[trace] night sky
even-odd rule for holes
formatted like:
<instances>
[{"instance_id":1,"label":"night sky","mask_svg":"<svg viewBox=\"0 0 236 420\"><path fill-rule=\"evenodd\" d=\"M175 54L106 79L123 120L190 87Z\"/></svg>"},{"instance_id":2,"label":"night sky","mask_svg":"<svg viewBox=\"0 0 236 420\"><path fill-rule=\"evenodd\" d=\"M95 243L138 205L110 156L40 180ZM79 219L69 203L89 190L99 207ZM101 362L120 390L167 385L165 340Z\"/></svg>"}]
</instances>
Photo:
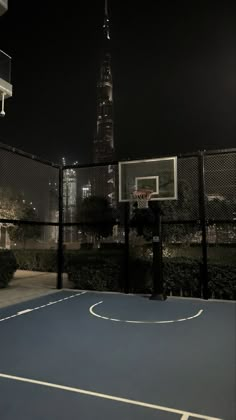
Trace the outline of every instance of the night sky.
<instances>
[{"instance_id":1,"label":"night sky","mask_svg":"<svg viewBox=\"0 0 236 420\"><path fill-rule=\"evenodd\" d=\"M235 82L236 66L236 13L233 1L206 2L192 1L187 2L148 0L140 3L135 0L120 1L110 0L109 4L111 19L113 80L114 86L114 136L117 159L149 157L208 149L235 147L236 86ZM96 124L96 84L98 75L100 51L102 44L102 30L104 1L62 2L52 0L44 2L9 0L9 10L0 20L0 48L12 56L12 82L15 96L6 102L6 117L0 120L0 141L56 162L64 155L68 162L90 163L92 159L92 145Z\"/></svg>"}]
</instances>

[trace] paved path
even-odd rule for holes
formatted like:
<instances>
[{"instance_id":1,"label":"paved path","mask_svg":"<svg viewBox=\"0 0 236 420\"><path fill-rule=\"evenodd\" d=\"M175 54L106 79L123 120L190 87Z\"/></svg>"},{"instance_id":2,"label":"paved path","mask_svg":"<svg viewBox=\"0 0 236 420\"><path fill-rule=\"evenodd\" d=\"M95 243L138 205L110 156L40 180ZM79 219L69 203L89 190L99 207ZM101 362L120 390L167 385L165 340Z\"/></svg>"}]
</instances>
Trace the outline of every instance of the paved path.
<instances>
[{"instance_id":1,"label":"paved path","mask_svg":"<svg viewBox=\"0 0 236 420\"><path fill-rule=\"evenodd\" d=\"M22 302L42 296L57 292L56 291L57 277L57 273L39 272L33 271L17 270L13 279L9 284L9 287L4 289L0 289L0 308ZM63 276L63 288L71 288L71 283L68 281L66 273Z\"/></svg>"}]
</instances>

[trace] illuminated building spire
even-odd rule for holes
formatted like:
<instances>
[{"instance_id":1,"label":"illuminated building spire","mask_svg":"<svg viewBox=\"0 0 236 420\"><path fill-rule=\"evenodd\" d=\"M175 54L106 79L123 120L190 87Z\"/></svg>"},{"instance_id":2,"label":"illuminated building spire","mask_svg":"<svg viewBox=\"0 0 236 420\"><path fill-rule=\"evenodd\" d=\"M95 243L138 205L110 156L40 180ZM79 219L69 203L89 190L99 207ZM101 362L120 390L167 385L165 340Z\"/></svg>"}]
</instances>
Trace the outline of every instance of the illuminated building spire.
<instances>
[{"instance_id":1,"label":"illuminated building spire","mask_svg":"<svg viewBox=\"0 0 236 420\"><path fill-rule=\"evenodd\" d=\"M108 11L108 0L105 0L103 34L103 40L101 48L101 58L99 76L97 84L97 122L96 133L94 138L93 147L94 163L104 163L114 161L114 155L113 112L113 86L111 62L111 58L110 23ZM116 189L115 170L112 164L99 168L99 182L95 181L91 182L92 186L92 194L99 196L107 197L111 205L114 206L116 202Z\"/></svg>"},{"instance_id":2,"label":"illuminated building spire","mask_svg":"<svg viewBox=\"0 0 236 420\"><path fill-rule=\"evenodd\" d=\"M110 23L109 19L108 8L108 0L105 0L105 5L104 22L103 26L105 38L108 40L110 40L110 27L109 23Z\"/></svg>"},{"instance_id":3,"label":"illuminated building spire","mask_svg":"<svg viewBox=\"0 0 236 420\"><path fill-rule=\"evenodd\" d=\"M94 141L94 162L108 162L114 160L114 150L113 127L113 88L111 64L110 43L110 39L109 24L110 26L108 11L108 1L105 0L104 16L103 33L105 37L102 47L101 62L100 67L99 78L97 84L97 124L96 133Z\"/></svg>"}]
</instances>

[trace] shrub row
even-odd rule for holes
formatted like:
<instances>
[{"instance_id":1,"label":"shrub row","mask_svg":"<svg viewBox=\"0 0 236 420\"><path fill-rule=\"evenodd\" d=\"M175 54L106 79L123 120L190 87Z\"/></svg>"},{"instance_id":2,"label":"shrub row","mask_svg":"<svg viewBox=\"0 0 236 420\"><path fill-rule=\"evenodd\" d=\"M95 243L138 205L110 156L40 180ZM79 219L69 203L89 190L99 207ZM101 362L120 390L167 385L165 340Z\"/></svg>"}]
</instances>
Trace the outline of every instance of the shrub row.
<instances>
[{"instance_id":1,"label":"shrub row","mask_svg":"<svg viewBox=\"0 0 236 420\"><path fill-rule=\"evenodd\" d=\"M79 259L75 258L68 267L69 279L74 283L74 287L82 289L105 290L121 290L123 283L122 284L121 262L104 259ZM175 257L175 258L164 259L163 275L164 277L164 286L167 294L201 297L201 283L202 279L201 272L201 265L198 260ZM209 298L213 297L221 299L236 299L236 266L219 264L209 264L208 268L209 282ZM152 266L151 261L132 258L129 263L129 274L131 291L135 293L151 293L152 289Z\"/></svg>"},{"instance_id":2,"label":"shrub row","mask_svg":"<svg viewBox=\"0 0 236 420\"><path fill-rule=\"evenodd\" d=\"M123 253L117 252L102 252L99 251L86 253L80 251L73 255L72 253L68 254L67 255L65 266L65 270L68 274L68 279L73 282L73 287L80 289L107 291L120 291L122 282L122 269L124 266L122 263L123 257Z\"/></svg>"},{"instance_id":3,"label":"shrub row","mask_svg":"<svg viewBox=\"0 0 236 420\"><path fill-rule=\"evenodd\" d=\"M90 250L65 250L64 271L68 273L69 279L73 282L73 286L80 289L107 290L122 290L124 279L124 254L122 249L96 249ZM201 265L198 259L178 257L164 258L164 283L167 294L190 296L201 297ZM236 266L219 263L209 263L208 267L209 283L209 297L224 299L236 299ZM57 252L54 250L14 250L14 254L19 268L27 270L57 272ZM131 290L137 293L150 293L152 289L152 264L151 260L131 257L129 264L129 274ZM0 280L0 284L4 284L7 280L4 282ZM11 251L12 258L14 257ZM3 267L3 262L0 266Z\"/></svg>"},{"instance_id":4,"label":"shrub row","mask_svg":"<svg viewBox=\"0 0 236 420\"><path fill-rule=\"evenodd\" d=\"M101 260L91 265L86 264L81 266L75 270L71 269L68 273L69 280L73 282L73 287L79 289L93 290L106 291L121 291L121 283L120 266L105 260Z\"/></svg>"},{"instance_id":5,"label":"shrub row","mask_svg":"<svg viewBox=\"0 0 236 420\"><path fill-rule=\"evenodd\" d=\"M107 242L102 242L99 249L103 250L104 249L114 250L115 249L122 249L124 248L124 244L123 243ZM84 250L86 249L90 249L88 250L94 249L94 247L93 243L92 243L84 242L86 243L81 243L80 248L80 249Z\"/></svg>"},{"instance_id":6,"label":"shrub row","mask_svg":"<svg viewBox=\"0 0 236 420\"><path fill-rule=\"evenodd\" d=\"M54 250L38 250L18 249L13 251L19 268L19 269L23 270L49 272L57 272L57 252Z\"/></svg>"},{"instance_id":7,"label":"shrub row","mask_svg":"<svg viewBox=\"0 0 236 420\"><path fill-rule=\"evenodd\" d=\"M57 272L57 251L48 249L42 250L19 249L13 251L16 258L19 269L33 271ZM116 249L107 250L105 249L93 249L89 250L85 249L79 250L65 250L64 257L65 255L64 264L65 270L67 270L68 264L78 265L83 264L87 261L93 260L97 258L101 258L101 256L105 256L105 257L119 260L123 254L122 250Z\"/></svg>"},{"instance_id":8,"label":"shrub row","mask_svg":"<svg viewBox=\"0 0 236 420\"><path fill-rule=\"evenodd\" d=\"M164 286L167 294L171 293L174 294L180 294L183 290L187 293L189 290L189 294L196 295L200 293L200 283L199 262L194 259L181 258L177 257L175 258L164 258L163 271ZM132 291L138 293L151 293L152 289L152 263L150 260L132 259L130 262L130 274Z\"/></svg>"},{"instance_id":9,"label":"shrub row","mask_svg":"<svg viewBox=\"0 0 236 420\"><path fill-rule=\"evenodd\" d=\"M210 296L220 299L231 299L236 300L236 266L219 264L214 263L209 266L208 278L209 282L208 284L209 288Z\"/></svg>"},{"instance_id":10,"label":"shrub row","mask_svg":"<svg viewBox=\"0 0 236 420\"><path fill-rule=\"evenodd\" d=\"M16 271L18 266L17 265L16 259L12 251L8 250L0 250L0 288L8 287L7 286L8 284L13 277L15 272Z\"/></svg>"},{"instance_id":11,"label":"shrub row","mask_svg":"<svg viewBox=\"0 0 236 420\"><path fill-rule=\"evenodd\" d=\"M201 297L202 270L202 266L197 259L191 259L175 257L176 258L164 258L163 271L164 286L167 294ZM236 299L236 266L223 264L209 263L208 266L208 280L209 298L230 299ZM150 261L137 259L130 262L130 276L132 280L131 285L133 292L140 293L150 293L152 289L152 265Z\"/></svg>"}]
</instances>

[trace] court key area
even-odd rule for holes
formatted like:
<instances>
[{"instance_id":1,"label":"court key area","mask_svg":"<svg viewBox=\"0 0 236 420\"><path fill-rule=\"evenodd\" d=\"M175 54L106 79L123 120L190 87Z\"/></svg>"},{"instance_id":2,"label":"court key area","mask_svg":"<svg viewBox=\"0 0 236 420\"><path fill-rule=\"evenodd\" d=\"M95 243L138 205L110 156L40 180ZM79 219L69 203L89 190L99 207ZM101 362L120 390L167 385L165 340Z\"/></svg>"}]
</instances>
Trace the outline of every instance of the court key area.
<instances>
[{"instance_id":1,"label":"court key area","mask_svg":"<svg viewBox=\"0 0 236 420\"><path fill-rule=\"evenodd\" d=\"M86 420L105 419L154 420L235 420L235 370L236 336L235 302L230 302L169 297L166 301L151 301L147 296L77 291L62 291L13 306L0 309L0 420L82 419Z\"/></svg>"}]
</instances>

